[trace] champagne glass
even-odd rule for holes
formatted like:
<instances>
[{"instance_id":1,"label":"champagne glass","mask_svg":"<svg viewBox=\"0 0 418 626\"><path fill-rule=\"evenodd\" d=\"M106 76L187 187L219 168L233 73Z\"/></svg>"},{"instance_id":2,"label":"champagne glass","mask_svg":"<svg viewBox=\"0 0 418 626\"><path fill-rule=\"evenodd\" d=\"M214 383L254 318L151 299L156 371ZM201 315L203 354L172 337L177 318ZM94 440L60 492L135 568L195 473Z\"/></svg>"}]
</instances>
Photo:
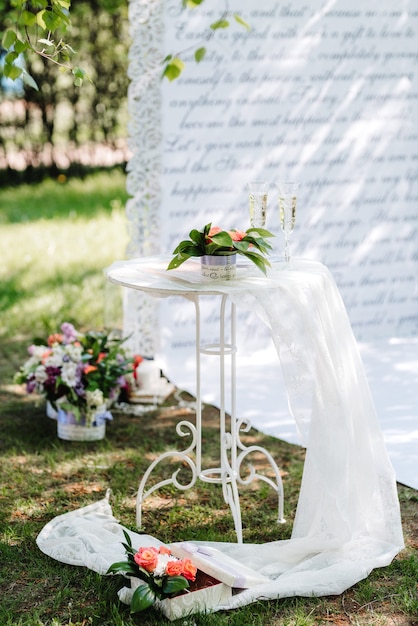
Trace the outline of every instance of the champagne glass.
<instances>
[{"instance_id":1,"label":"champagne glass","mask_svg":"<svg viewBox=\"0 0 418 626\"><path fill-rule=\"evenodd\" d=\"M266 218L268 194L268 183L263 181L249 182L249 197L250 219L250 223L253 228L257 228L264 227L266 223Z\"/></svg>"},{"instance_id":2,"label":"champagne glass","mask_svg":"<svg viewBox=\"0 0 418 626\"><path fill-rule=\"evenodd\" d=\"M289 242L289 237L295 228L297 198L296 194L300 183L289 181L280 181L275 184L277 185L279 192L279 205L280 223L285 239L285 249L284 251L285 261L288 266L290 265Z\"/></svg>"}]
</instances>

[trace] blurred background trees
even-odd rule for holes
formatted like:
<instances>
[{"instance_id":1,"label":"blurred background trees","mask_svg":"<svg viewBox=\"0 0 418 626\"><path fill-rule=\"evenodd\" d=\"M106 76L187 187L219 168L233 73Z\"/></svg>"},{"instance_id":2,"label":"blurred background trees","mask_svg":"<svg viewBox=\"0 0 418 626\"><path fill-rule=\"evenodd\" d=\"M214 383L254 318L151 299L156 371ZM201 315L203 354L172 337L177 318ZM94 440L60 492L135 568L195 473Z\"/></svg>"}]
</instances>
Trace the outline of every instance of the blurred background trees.
<instances>
[{"instance_id":1,"label":"blurred background trees","mask_svg":"<svg viewBox=\"0 0 418 626\"><path fill-rule=\"evenodd\" d=\"M0 87L0 185L41 179L46 175L56 175L64 171L79 174L92 166L106 166L125 162L128 156L126 141L127 133L127 97L128 79L127 75L129 42L128 3L124 0L77 0L71 8L71 44L76 51L77 64L83 67L88 77L81 86L74 85L74 76L60 66L34 53L24 55L27 72L37 82L38 90L20 80L11 81L2 76ZM13 3L8 0L0 0L0 29L3 33L9 27Z\"/></svg>"}]
</instances>

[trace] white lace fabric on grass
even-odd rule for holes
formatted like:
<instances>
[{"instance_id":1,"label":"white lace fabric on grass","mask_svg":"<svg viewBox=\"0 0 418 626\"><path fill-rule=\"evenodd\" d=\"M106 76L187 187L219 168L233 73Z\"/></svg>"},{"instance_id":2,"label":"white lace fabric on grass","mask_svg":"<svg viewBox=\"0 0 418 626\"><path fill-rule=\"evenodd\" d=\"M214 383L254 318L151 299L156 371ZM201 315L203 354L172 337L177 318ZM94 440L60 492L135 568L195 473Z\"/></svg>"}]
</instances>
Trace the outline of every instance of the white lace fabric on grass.
<instances>
[{"instance_id":1,"label":"white lace fabric on grass","mask_svg":"<svg viewBox=\"0 0 418 626\"><path fill-rule=\"evenodd\" d=\"M404 546L395 476L387 454L361 360L344 305L334 281L328 270L318 262L295 261L295 271L274 270L268 279L235 281L219 290L225 290L237 304L256 310L270 328L280 358L291 410L307 451L298 505L291 539L263 544L207 543L270 579L270 583L250 588L232 597L229 604L218 609L239 607L257 600L283 597L339 594L369 574L372 569L387 565ZM55 518L40 533L36 542L43 552L62 562L85 566L103 575L111 563L124 557L122 528L113 515L106 499L87 507ZM134 545L159 544L157 538L131 533Z\"/></svg>"}]
</instances>

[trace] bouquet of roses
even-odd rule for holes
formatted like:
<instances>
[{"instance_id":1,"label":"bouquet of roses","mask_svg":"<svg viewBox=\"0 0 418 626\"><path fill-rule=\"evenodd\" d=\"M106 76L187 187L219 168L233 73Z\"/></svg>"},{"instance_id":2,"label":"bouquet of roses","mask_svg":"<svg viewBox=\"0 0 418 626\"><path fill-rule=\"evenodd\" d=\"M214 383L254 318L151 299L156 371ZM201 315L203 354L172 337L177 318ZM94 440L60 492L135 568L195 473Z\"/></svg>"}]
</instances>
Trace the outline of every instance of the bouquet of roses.
<instances>
[{"instance_id":1,"label":"bouquet of roses","mask_svg":"<svg viewBox=\"0 0 418 626\"><path fill-rule=\"evenodd\" d=\"M96 411L117 398L127 384L126 376L134 371L134 359L129 357L121 345L124 340L114 333L98 332L91 331L86 333L78 332L71 323L62 323L61 333L50 334L46 341L36 338L28 350L30 356L15 375L15 382L26 385L27 393L37 393L45 397L55 410L71 411L79 421L83 416L90 420Z\"/></svg>"},{"instance_id":2,"label":"bouquet of roses","mask_svg":"<svg viewBox=\"0 0 418 626\"><path fill-rule=\"evenodd\" d=\"M106 574L120 574L127 577L139 578L143 581L135 588L130 605L131 613L139 612L155 604L156 601L174 597L176 594L189 590L189 581L195 581L197 570L189 558L179 559L172 555L170 551L166 546L152 547L141 547L137 550L133 549L131 541L127 532L123 531L126 541L123 545L127 554L127 560L112 564Z\"/></svg>"}]
</instances>

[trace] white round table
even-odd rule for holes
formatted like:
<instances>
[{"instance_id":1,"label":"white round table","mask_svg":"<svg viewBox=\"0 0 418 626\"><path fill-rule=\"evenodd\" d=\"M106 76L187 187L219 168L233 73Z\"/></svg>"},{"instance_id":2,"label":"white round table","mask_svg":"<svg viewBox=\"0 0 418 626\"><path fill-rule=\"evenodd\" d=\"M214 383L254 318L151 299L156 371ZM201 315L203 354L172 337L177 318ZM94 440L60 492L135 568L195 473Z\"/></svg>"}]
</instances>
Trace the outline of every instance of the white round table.
<instances>
[{"instance_id":1,"label":"white round table","mask_svg":"<svg viewBox=\"0 0 418 626\"><path fill-rule=\"evenodd\" d=\"M266 482L278 493L277 521L283 524L283 487L279 467L270 453L264 448L256 445L246 446L241 439L241 433L248 432L251 427L250 421L236 418L236 304L228 297L237 288L242 289L243 285L259 285L263 290L274 286L275 281L263 276L260 271L244 265L238 268L238 279L231 281L212 281L201 277L199 262L190 261L177 270L166 271L169 259L156 257L115 262L107 271L108 279L115 284L149 293L156 297L181 296L193 302L195 310L196 382L196 423L186 420L180 421L175 428L180 438L187 438L188 444L184 449L165 452L152 462L143 476L137 493L137 524L140 529L142 522L142 502L157 489L170 484L181 490L191 489L199 479L204 482L222 485L224 500L230 507L234 522L238 543L242 543L242 523L238 488L242 485L247 485L257 479ZM218 356L219 360L220 386L219 457L221 466L204 468L202 464L202 439L201 358L202 354ZM220 297L219 341L211 344L201 344L201 298L208 295ZM188 467L191 476L187 483L179 479L180 468L169 477L146 488L154 469L166 460L178 459L179 463ZM264 456L272 471L272 477L259 473L251 464L249 456L254 453ZM227 420L225 408L226 380L226 368L229 362L230 371L231 417Z\"/></svg>"}]
</instances>

